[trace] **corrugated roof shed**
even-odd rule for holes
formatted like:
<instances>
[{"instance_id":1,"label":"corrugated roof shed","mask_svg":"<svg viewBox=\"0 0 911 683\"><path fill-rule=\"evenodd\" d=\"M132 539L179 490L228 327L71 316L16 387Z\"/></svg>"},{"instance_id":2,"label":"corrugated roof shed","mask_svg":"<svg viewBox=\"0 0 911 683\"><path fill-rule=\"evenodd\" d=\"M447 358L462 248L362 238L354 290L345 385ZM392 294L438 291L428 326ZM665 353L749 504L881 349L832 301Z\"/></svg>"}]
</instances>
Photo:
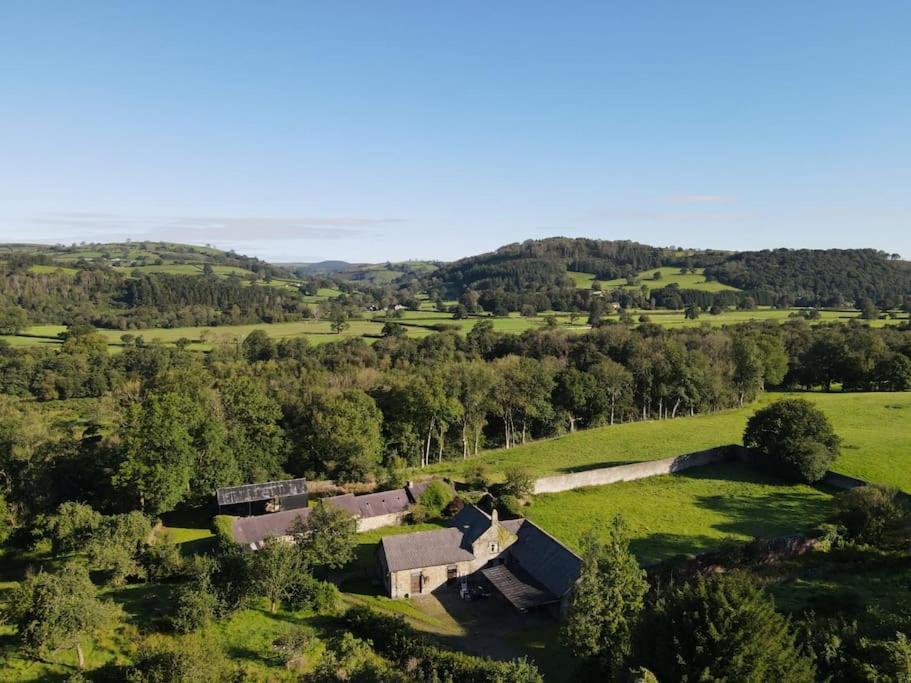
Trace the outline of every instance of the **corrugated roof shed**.
<instances>
[{"instance_id":1,"label":"corrugated roof shed","mask_svg":"<svg viewBox=\"0 0 911 683\"><path fill-rule=\"evenodd\" d=\"M239 543L245 545L257 544L269 537L279 537L287 535L288 531L296 520L301 519L305 523L311 511L311 508L301 508L256 516L238 518L234 520L233 529L234 540Z\"/></svg>"},{"instance_id":2,"label":"corrugated roof shed","mask_svg":"<svg viewBox=\"0 0 911 683\"><path fill-rule=\"evenodd\" d=\"M385 537L381 540L379 552L383 554L387 568L393 572L412 569L453 564L463 561L470 561L474 559L473 554L461 547L462 534L457 528L444 529Z\"/></svg>"},{"instance_id":3,"label":"corrugated roof shed","mask_svg":"<svg viewBox=\"0 0 911 683\"><path fill-rule=\"evenodd\" d=\"M233 505L298 495L307 494L307 486L305 478L293 479L218 488L216 494L218 505Z\"/></svg>"},{"instance_id":4,"label":"corrugated roof shed","mask_svg":"<svg viewBox=\"0 0 911 683\"><path fill-rule=\"evenodd\" d=\"M522 577L512 572L506 565L501 564L484 568L480 571L502 595L508 601L518 610L523 612L530 608L555 602L559 599L549 592L541 589Z\"/></svg>"},{"instance_id":5,"label":"corrugated roof shed","mask_svg":"<svg viewBox=\"0 0 911 683\"><path fill-rule=\"evenodd\" d=\"M501 521L502 526L517 536L517 541L509 547L509 557L526 573L534 580L556 596L562 596L572 588L580 573L582 564L581 558L564 545L545 532L540 527L525 519Z\"/></svg>"}]
</instances>

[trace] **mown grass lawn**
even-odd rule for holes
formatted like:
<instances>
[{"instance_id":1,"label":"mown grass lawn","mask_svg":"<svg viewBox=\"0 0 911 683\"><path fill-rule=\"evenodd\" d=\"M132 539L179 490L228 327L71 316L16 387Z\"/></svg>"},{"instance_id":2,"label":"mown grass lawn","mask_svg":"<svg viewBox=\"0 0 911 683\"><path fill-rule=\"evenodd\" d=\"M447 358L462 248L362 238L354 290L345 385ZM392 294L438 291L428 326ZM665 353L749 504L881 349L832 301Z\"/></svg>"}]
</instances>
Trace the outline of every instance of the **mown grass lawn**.
<instances>
[{"instance_id":1,"label":"mown grass lawn","mask_svg":"<svg viewBox=\"0 0 911 683\"><path fill-rule=\"evenodd\" d=\"M673 420L640 422L591 429L508 449L486 451L478 457L487 464L495 478L500 478L509 465L521 465L538 477L600 467L665 458L731 443L740 443L747 420L756 410L781 398L798 397L811 401L826 413L843 441L841 455L833 467L836 471L911 491L911 450L907 446L911 433L911 392L883 393L774 393L764 394L759 401L741 409ZM428 467L422 472L461 478L465 463L456 461Z\"/></svg>"},{"instance_id":2,"label":"mown grass lawn","mask_svg":"<svg viewBox=\"0 0 911 683\"><path fill-rule=\"evenodd\" d=\"M523 510L525 516L577 551L584 533L590 529L600 536L606 534L609 522L617 514L623 515L631 532L631 548L642 563L655 562L680 554L693 553L716 547L725 539L748 540L754 537L776 537L811 528L827 518L832 512L832 491L817 487L783 482L742 463L724 463L692 469L681 473L539 496Z\"/></svg>"}]
</instances>

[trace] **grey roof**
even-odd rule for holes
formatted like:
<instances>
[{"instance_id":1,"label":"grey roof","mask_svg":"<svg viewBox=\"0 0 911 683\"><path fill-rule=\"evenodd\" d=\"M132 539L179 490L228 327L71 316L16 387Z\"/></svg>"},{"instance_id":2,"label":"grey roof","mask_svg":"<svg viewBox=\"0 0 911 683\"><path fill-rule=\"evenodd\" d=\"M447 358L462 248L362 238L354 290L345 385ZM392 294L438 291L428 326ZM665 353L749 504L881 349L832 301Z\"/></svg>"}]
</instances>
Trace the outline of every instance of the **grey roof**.
<instances>
[{"instance_id":1,"label":"grey roof","mask_svg":"<svg viewBox=\"0 0 911 683\"><path fill-rule=\"evenodd\" d=\"M387 568L393 572L412 569L452 564L475 559L473 554L460 546L462 535L458 529L451 528L420 532L384 537L380 543L379 552L384 555Z\"/></svg>"},{"instance_id":2,"label":"grey roof","mask_svg":"<svg viewBox=\"0 0 911 683\"><path fill-rule=\"evenodd\" d=\"M449 522L449 526L460 530L462 537L462 548L471 549L473 542L491 527L492 519L477 506L469 504L464 506Z\"/></svg>"},{"instance_id":3,"label":"grey roof","mask_svg":"<svg viewBox=\"0 0 911 683\"><path fill-rule=\"evenodd\" d=\"M436 480L432 479L427 481L415 483L409 483L404 489L413 503L417 502L423 493L433 481L443 481L438 479Z\"/></svg>"},{"instance_id":4,"label":"grey roof","mask_svg":"<svg viewBox=\"0 0 911 683\"><path fill-rule=\"evenodd\" d=\"M301 478L218 488L216 492L218 505L228 505L245 503L297 495L307 494L306 480Z\"/></svg>"},{"instance_id":5,"label":"grey roof","mask_svg":"<svg viewBox=\"0 0 911 683\"><path fill-rule=\"evenodd\" d=\"M559 599L549 592L540 588L529 581L524 577L512 572L506 565L501 564L485 568L480 571L503 596L508 601L519 611L525 611L530 608L555 602Z\"/></svg>"},{"instance_id":6,"label":"grey roof","mask_svg":"<svg viewBox=\"0 0 911 683\"><path fill-rule=\"evenodd\" d=\"M509 556L529 577L555 595L562 596L572 588L580 573L582 564L581 558L564 545L527 519L520 519L501 521L502 526L517 536L517 541L509 547Z\"/></svg>"},{"instance_id":7,"label":"grey roof","mask_svg":"<svg viewBox=\"0 0 911 683\"><path fill-rule=\"evenodd\" d=\"M346 494L329 498L324 501L336 508L347 510L350 514L363 518L368 518L382 515L406 512L412 504L404 488L388 491L356 496L352 494Z\"/></svg>"},{"instance_id":8,"label":"grey roof","mask_svg":"<svg viewBox=\"0 0 911 683\"><path fill-rule=\"evenodd\" d=\"M235 541L244 545L258 543L269 537L278 537L286 535L291 526L298 518L305 522L311 511L311 508L301 508L255 516L238 518L234 520L232 529Z\"/></svg>"}]
</instances>

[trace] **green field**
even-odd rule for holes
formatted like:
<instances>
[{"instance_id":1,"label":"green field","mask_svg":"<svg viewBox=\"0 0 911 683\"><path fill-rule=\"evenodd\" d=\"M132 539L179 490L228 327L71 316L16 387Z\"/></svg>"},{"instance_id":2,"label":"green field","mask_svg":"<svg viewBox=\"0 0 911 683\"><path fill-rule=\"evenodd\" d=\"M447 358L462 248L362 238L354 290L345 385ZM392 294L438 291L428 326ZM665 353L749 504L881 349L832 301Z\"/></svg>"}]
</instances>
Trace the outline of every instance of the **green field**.
<instances>
[{"instance_id":1,"label":"green field","mask_svg":"<svg viewBox=\"0 0 911 683\"><path fill-rule=\"evenodd\" d=\"M560 540L578 550L581 536L590 529L600 534L606 534L608 523L615 514L622 514L631 532L631 548L642 563L664 560L679 554L698 552L719 546L724 539L748 540L754 537L775 537L811 528L832 513L832 494L820 488L784 483L741 463L724 463L691 469L682 473L536 496L531 505L523 509L523 514Z\"/></svg>"},{"instance_id":2,"label":"green field","mask_svg":"<svg viewBox=\"0 0 911 683\"><path fill-rule=\"evenodd\" d=\"M695 273L689 273L681 274L679 267L659 267L638 272L635 277L641 282L630 286L624 278L609 280L599 280L603 290L622 288L637 289L644 284L651 289L658 289L675 283L682 289L691 289L711 292L730 291L739 291L737 288L714 281L706 281L702 268L697 268ZM571 271L567 273L574 281L579 288L589 289L595 281L595 274ZM655 280L653 276L657 272L661 272L661 279Z\"/></svg>"},{"instance_id":3,"label":"green field","mask_svg":"<svg viewBox=\"0 0 911 683\"><path fill-rule=\"evenodd\" d=\"M506 467L518 464L541 476L669 457L731 443L740 443L747 419L759 408L780 398L801 397L811 401L826 413L843 441L841 454L833 469L845 474L899 487L911 492L911 452L908 448L909 426L911 422L911 392L896 393L767 393L756 403L741 409L671 420L639 422L592 429L512 448L487 451L479 456L496 476L501 476ZM463 463L444 463L426 468L423 472L461 478Z\"/></svg>"},{"instance_id":4,"label":"green field","mask_svg":"<svg viewBox=\"0 0 911 683\"><path fill-rule=\"evenodd\" d=\"M340 334L333 333L329 320L308 320L280 323L266 323L204 327L155 328L136 330L98 330L115 348L121 345L120 337L126 333L143 337L146 342L156 340L167 344L183 338L193 341L193 350L209 350L216 339L224 340L243 339L254 329L262 329L276 339L305 335L312 343L323 343L349 337L378 338L386 321L405 324L407 336L419 338L433 332L436 326L443 325L466 332L483 320L491 321L496 331L516 334L546 326L546 316L555 316L560 330L587 331L586 316L580 314L571 325L568 313L546 311L536 316L524 317L514 312L507 317L478 316L454 321L451 314L438 312L428 302L427 310L405 311L403 318L386 318L384 312L365 313L363 318L349 319L349 328ZM727 311L718 315L703 314L696 320L686 320L682 311L661 310L649 311L630 311L637 322L640 315L646 315L649 322L672 328L730 325L753 321L786 322L797 309L784 310L761 308L753 311ZM56 335L66 329L60 325L38 325L27 328L19 335L0 335L2 339L15 346L59 343ZM847 322L860 316L857 311L821 311L820 323ZM339 295L339 290L320 289L317 296L303 298L310 303L318 303ZM863 322L877 328L898 324L900 320L881 319ZM617 319L615 314L606 319ZM903 314L902 321L909 317Z\"/></svg>"}]
</instances>

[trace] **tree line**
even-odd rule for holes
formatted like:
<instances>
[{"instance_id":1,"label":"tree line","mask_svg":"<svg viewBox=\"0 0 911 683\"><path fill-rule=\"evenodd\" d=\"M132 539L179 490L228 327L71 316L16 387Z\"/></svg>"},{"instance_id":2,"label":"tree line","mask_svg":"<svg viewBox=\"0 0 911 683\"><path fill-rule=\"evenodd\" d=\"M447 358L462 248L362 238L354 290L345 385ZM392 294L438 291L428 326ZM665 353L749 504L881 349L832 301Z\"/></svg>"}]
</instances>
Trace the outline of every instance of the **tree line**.
<instances>
[{"instance_id":1,"label":"tree line","mask_svg":"<svg viewBox=\"0 0 911 683\"><path fill-rule=\"evenodd\" d=\"M417 340L392 334L370 345L357 338L311 347L303 337L275 341L259 330L240 343L224 342L207 355L157 344L128 346L113 356L91 329L73 329L58 352L0 345L0 485L9 529L27 529L30 521L67 501L91 501L102 512L144 511L153 514L209 500L217 486L268 480L291 475L351 482L373 480L399 486L408 467L472 457L485 447L509 447L584 427L712 412L749 403L767 387L897 391L911 388L911 338L908 331L851 326L810 327L805 321L794 321L780 326L753 324L721 329L698 328L672 331L653 325L607 325L581 335L548 328L517 335L500 334L483 321L465 336L446 331ZM52 419L61 410L82 411L78 418ZM84 399L78 402L57 407L61 397Z\"/></svg>"}]
</instances>

